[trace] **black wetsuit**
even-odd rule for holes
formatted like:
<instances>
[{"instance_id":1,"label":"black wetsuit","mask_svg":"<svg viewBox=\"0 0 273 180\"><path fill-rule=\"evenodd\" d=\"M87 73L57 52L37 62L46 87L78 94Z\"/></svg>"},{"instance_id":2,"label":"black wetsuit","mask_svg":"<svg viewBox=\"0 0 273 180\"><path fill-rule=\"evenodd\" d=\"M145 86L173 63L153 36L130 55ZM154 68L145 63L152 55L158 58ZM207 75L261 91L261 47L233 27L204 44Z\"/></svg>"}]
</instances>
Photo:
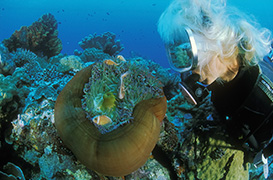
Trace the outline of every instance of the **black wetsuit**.
<instances>
[{"instance_id":1,"label":"black wetsuit","mask_svg":"<svg viewBox=\"0 0 273 180\"><path fill-rule=\"evenodd\" d=\"M231 136L237 137L244 135L245 140L255 152L262 150L266 158L273 154L273 142L269 143L270 140L273 134L273 100L273 68L269 65L263 62L257 66L253 66L246 68L244 67L240 68L239 72L233 80L227 83L214 82L209 88L212 93L212 100L217 110L222 117L229 125L228 131Z\"/></svg>"}]
</instances>

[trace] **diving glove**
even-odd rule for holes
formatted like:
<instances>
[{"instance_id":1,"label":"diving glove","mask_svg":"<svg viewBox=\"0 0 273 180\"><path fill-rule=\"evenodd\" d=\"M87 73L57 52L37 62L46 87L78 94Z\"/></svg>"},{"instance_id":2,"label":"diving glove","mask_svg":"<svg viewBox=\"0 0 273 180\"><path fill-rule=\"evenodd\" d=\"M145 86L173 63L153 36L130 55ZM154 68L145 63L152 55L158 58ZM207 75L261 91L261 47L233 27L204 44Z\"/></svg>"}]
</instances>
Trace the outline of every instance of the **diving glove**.
<instances>
[{"instance_id":1,"label":"diving glove","mask_svg":"<svg viewBox=\"0 0 273 180\"><path fill-rule=\"evenodd\" d=\"M265 159L263 152L261 151L257 153L254 159L253 163L255 168L257 168L263 165L263 172L265 179L268 177L269 173L268 165L268 161L266 157Z\"/></svg>"}]
</instances>

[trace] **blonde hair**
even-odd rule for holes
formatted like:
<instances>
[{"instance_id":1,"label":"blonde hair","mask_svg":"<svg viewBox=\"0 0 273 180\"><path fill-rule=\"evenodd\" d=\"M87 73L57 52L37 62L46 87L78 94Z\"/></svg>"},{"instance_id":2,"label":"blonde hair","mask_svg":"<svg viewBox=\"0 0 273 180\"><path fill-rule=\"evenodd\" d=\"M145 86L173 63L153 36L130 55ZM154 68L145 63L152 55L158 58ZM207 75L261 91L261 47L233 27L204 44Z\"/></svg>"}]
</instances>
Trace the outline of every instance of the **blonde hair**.
<instances>
[{"instance_id":1,"label":"blonde hair","mask_svg":"<svg viewBox=\"0 0 273 180\"><path fill-rule=\"evenodd\" d=\"M194 37L197 43L198 55L202 53L202 59L198 59L198 64L201 68L210 62L210 60L216 57L220 57L220 59L227 59L235 55L244 65L253 65L258 63L270 50L271 39L270 38L271 34L269 30L264 28L259 28L259 25L251 20L246 15L234 8L230 8L226 7L226 2L223 0L174 0L165 11L161 14L158 24L158 32L165 43L173 43L185 25L193 31Z\"/></svg>"}]
</instances>

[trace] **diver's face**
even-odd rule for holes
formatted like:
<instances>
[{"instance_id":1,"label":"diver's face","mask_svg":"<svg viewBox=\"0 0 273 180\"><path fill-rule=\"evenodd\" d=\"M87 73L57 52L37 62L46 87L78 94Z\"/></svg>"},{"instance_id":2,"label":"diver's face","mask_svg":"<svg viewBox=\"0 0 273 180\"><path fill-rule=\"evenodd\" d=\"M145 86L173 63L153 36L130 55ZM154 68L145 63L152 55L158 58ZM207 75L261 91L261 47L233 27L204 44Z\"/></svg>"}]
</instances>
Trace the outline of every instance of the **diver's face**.
<instances>
[{"instance_id":1,"label":"diver's face","mask_svg":"<svg viewBox=\"0 0 273 180\"><path fill-rule=\"evenodd\" d=\"M176 39L171 43L165 45L166 47L169 62L172 68L176 71L181 73L186 72L191 70L195 73L200 75L201 79L199 81L205 84L210 84L218 78L220 78L225 81L229 81L233 79L236 75L238 71L239 67L238 63L236 59L237 54L235 53L234 57L230 57L227 59L222 59L216 55L210 59L206 59L211 53L210 47L213 43L208 43L209 40L202 35L194 32L189 28L185 27L186 28L181 28L180 34L178 34ZM200 62L206 62L206 65L197 67Z\"/></svg>"},{"instance_id":2,"label":"diver's face","mask_svg":"<svg viewBox=\"0 0 273 180\"><path fill-rule=\"evenodd\" d=\"M199 67L193 70L193 73L199 74L200 75L200 79L199 81L205 84L209 84L208 85L212 83L218 78L227 82L232 80L237 74L239 69L239 65L237 59L229 58L231 59L225 59L221 60L219 57L215 57L211 59L208 64L201 68Z\"/></svg>"}]
</instances>

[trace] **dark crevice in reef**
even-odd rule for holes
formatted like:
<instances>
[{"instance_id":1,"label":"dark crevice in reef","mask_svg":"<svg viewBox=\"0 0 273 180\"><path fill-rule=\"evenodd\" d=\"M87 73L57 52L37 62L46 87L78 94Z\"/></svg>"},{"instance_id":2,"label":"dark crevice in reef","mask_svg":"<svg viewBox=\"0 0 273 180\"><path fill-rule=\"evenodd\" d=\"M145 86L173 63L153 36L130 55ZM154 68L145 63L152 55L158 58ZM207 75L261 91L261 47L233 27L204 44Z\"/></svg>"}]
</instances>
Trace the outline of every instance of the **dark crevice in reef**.
<instances>
[{"instance_id":1,"label":"dark crevice in reef","mask_svg":"<svg viewBox=\"0 0 273 180\"><path fill-rule=\"evenodd\" d=\"M156 160L164 167L169 171L169 173L171 180L177 180L178 178L175 171L174 172L174 167L173 167L171 162L172 162L166 153L167 152L165 152L157 145L156 145L152 152L153 155Z\"/></svg>"},{"instance_id":2,"label":"dark crevice in reef","mask_svg":"<svg viewBox=\"0 0 273 180\"><path fill-rule=\"evenodd\" d=\"M28 170L33 169L33 166L26 162L25 160L18 156L17 152L13 149L13 145L11 145L5 142L5 137L7 134L7 130L8 132L11 128L11 123L9 122L5 122L7 123L2 123L2 129L0 137L1 146L0 151L0 171L4 172L6 171L2 168L9 162L10 162L23 169L23 171L25 178L31 177Z\"/></svg>"},{"instance_id":3,"label":"dark crevice in reef","mask_svg":"<svg viewBox=\"0 0 273 180\"><path fill-rule=\"evenodd\" d=\"M231 162L232 164L234 157L234 153L228 160L225 167L224 166L225 172L223 178L220 180L226 180L226 177L228 173L231 166Z\"/></svg>"},{"instance_id":4,"label":"dark crevice in reef","mask_svg":"<svg viewBox=\"0 0 273 180\"><path fill-rule=\"evenodd\" d=\"M30 177L31 177L28 170L33 169L33 166L28 163L22 158L18 155L18 151L15 151L13 147L12 142L9 142L9 137L11 133L13 126L11 122L18 117L16 116L21 113L21 107L23 106L20 102L20 100L18 96L14 96L13 99L13 103L16 102L15 105L17 102L17 106L10 105L10 103L9 103L2 107L3 112L10 112L8 113L4 113L4 116L0 117L0 171L5 172L4 167L8 162L10 162L23 169L24 176L28 179Z\"/></svg>"}]
</instances>

